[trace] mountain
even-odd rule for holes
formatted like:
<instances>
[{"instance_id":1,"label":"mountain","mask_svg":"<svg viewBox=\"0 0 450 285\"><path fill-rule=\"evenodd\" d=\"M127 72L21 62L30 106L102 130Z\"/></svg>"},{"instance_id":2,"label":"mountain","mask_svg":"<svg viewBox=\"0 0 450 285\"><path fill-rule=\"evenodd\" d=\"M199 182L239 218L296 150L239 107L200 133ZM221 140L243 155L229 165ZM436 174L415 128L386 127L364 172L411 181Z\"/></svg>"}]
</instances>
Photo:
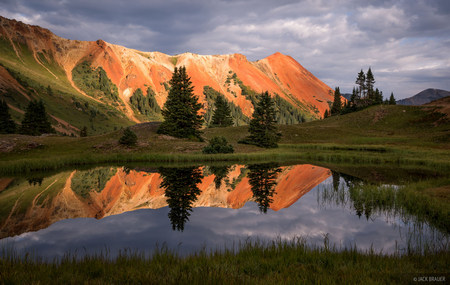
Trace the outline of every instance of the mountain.
<instances>
[{"instance_id":1,"label":"mountain","mask_svg":"<svg viewBox=\"0 0 450 285\"><path fill-rule=\"evenodd\" d=\"M91 133L99 133L138 122L157 120L161 120L160 110L167 99L169 84L174 67L185 66L194 86L194 92L205 105L203 110L210 113L213 108L213 99L219 92L231 103L234 116L238 124L246 124L253 111L253 102L262 91L268 91L277 98L277 105L280 112L279 123L296 123L303 120L309 120L321 117L328 105L333 99L332 90L291 57L280 53L276 53L258 61L251 62L242 54L216 55L202 55L187 53L172 56L157 52L144 52L108 43L102 40L92 41L81 41L65 39L57 36L47 29L0 17L0 93L10 106L13 118L17 121L21 120L28 101L32 99L43 99L54 126L60 133L75 134L86 125Z\"/></svg>"},{"instance_id":2,"label":"mountain","mask_svg":"<svg viewBox=\"0 0 450 285\"><path fill-rule=\"evenodd\" d=\"M0 178L0 238L11 236L48 227L59 220L86 217L101 219L105 217L139 209L157 209L168 206L166 190L161 187L162 178L160 174L154 171L128 170L124 168L103 167L90 170L64 172L41 179L22 179ZM200 168L205 178L197 185L200 190L196 200L192 203L192 207L216 207L237 209L243 207L247 202L256 200L252 191L248 176L249 169L242 165L236 165L229 168L227 173L222 178L219 185L215 175L210 173L212 169L205 167ZM311 165L295 165L281 168L275 180L275 192L268 207L275 211L287 208L331 175L331 170Z\"/></svg>"},{"instance_id":3,"label":"mountain","mask_svg":"<svg viewBox=\"0 0 450 285\"><path fill-rule=\"evenodd\" d=\"M346 100L350 100L352 95L351 93L344 93L342 94L341 92L341 96L345 98Z\"/></svg>"},{"instance_id":4,"label":"mountain","mask_svg":"<svg viewBox=\"0 0 450 285\"><path fill-rule=\"evenodd\" d=\"M398 99L397 104L402 105L423 105L432 101L449 96L450 96L450 91L429 88L429 89L424 90L413 96L405 99L399 100Z\"/></svg>"}]
</instances>

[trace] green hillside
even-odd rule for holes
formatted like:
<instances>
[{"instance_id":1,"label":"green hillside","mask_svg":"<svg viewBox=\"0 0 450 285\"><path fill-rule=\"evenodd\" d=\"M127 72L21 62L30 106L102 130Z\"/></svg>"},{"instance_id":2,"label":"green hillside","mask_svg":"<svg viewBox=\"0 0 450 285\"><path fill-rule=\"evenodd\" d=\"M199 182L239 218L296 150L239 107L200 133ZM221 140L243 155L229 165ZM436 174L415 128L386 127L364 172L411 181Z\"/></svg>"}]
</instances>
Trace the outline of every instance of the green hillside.
<instances>
[{"instance_id":1,"label":"green hillside","mask_svg":"<svg viewBox=\"0 0 450 285\"><path fill-rule=\"evenodd\" d=\"M51 54L45 51L36 54L37 61L31 50L26 46L19 43L14 43L18 54L14 53L14 48L9 40L0 36L0 65L6 69L11 76L15 78L26 91L26 94L32 99L42 99L45 104L47 112L52 115L67 122L80 130L85 126L88 128L88 132L92 134L104 133L131 124L129 120L120 112L109 103L103 104L82 95L73 88L68 80L64 70L54 60ZM22 110L25 110L29 100L23 95L11 89L8 90L0 91L1 98L6 100L9 104ZM19 123L22 119L22 114L16 111L11 111L13 118ZM52 125L58 125L58 121L52 120Z\"/></svg>"}]
</instances>

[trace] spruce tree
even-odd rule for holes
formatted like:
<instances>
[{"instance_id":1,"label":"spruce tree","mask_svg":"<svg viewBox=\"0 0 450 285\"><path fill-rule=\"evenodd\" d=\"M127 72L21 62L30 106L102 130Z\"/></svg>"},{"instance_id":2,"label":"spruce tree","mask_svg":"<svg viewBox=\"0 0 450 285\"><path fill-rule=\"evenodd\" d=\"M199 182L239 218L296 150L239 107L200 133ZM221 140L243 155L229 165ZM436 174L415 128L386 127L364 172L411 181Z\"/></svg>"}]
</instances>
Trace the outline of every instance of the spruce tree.
<instances>
[{"instance_id":1,"label":"spruce tree","mask_svg":"<svg viewBox=\"0 0 450 285\"><path fill-rule=\"evenodd\" d=\"M214 114L212 118L211 127L225 127L232 126L233 124L233 119L232 117L230 108L228 104L222 96L217 96L216 100L215 101L215 110Z\"/></svg>"},{"instance_id":2,"label":"spruce tree","mask_svg":"<svg viewBox=\"0 0 450 285\"><path fill-rule=\"evenodd\" d=\"M129 127L125 129L122 136L119 140L119 143L124 145L131 146L135 146L137 143L137 136Z\"/></svg>"},{"instance_id":3,"label":"spruce tree","mask_svg":"<svg viewBox=\"0 0 450 285\"><path fill-rule=\"evenodd\" d=\"M171 168L161 168L157 169L161 176L162 180L160 187L164 189L165 193L165 197L167 197L167 203L170 210L169 211L168 216L172 225L173 230L183 231L186 222L189 221L190 212L192 212L192 206L201 192L198 186L201 183L203 176L201 169L197 167Z\"/></svg>"},{"instance_id":4,"label":"spruce tree","mask_svg":"<svg viewBox=\"0 0 450 285\"><path fill-rule=\"evenodd\" d=\"M389 99L389 105L396 105L396 101L394 97L393 93L392 91Z\"/></svg>"},{"instance_id":5,"label":"spruce tree","mask_svg":"<svg viewBox=\"0 0 450 285\"><path fill-rule=\"evenodd\" d=\"M171 86L167 100L162 111L164 121L160 126L157 132L161 134L165 134L181 138L195 137L200 138L201 131L199 131L203 122L203 116L199 114L199 112L203 105L198 102L198 97L193 94L193 86L186 72L186 67L181 67L179 68L175 67L173 76L170 82Z\"/></svg>"},{"instance_id":6,"label":"spruce tree","mask_svg":"<svg viewBox=\"0 0 450 285\"><path fill-rule=\"evenodd\" d=\"M355 87L354 87L352 91L352 95L350 99L351 104L354 105L355 105L357 96L357 91Z\"/></svg>"},{"instance_id":7,"label":"spruce tree","mask_svg":"<svg viewBox=\"0 0 450 285\"><path fill-rule=\"evenodd\" d=\"M374 89L375 80L372 72L370 66L369 68L366 75L366 80L365 87L367 91L367 96L371 102L369 102L373 104L376 102L376 98L374 98Z\"/></svg>"},{"instance_id":8,"label":"spruce tree","mask_svg":"<svg viewBox=\"0 0 450 285\"><path fill-rule=\"evenodd\" d=\"M359 94L359 99L363 98L365 95L365 90L366 90L365 86L366 78L364 73L362 69L361 70L360 72L359 72L355 83L360 87L358 88Z\"/></svg>"},{"instance_id":9,"label":"spruce tree","mask_svg":"<svg viewBox=\"0 0 450 285\"><path fill-rule=\"evenodd\" d=\"M248 166L249 173L248 174L249 183L253 194L253 200L257 203L259 208L262 213L266 213L268 208L273 201L273 197L275 193L276 179L281 170L276 163L265 163L263 164L256 164Z\"/></svg>"},{"instance_id":10,"label":"spruce tree","mask_svg":"<svg viewBox=\"0 0 450 285\"><path fill-rule=\"evenodd\" d=\"M278 147L278 142L281 136L281 134L277 132L277 127L275 126L276 120L276 114L274 101L270 98L268 91L262 93L259 100L256 105L253 113L253 117L250 122L249 131L250 135L239 143L253 144L261 147L268 148L274 148Z\"/></svg>"},{"instance_id":11,"label":"spruce tree","mask_svg":"<svg viewBox=\"0 0 450 285\"><path fill-rule=\"evenodd\" d=\"M322 118L328 118L329 116L328 109L326 109L324 113L324 117Z\"/></svg>"},{"instance_id":12,"label":"spruce tree","mask_svg":"<svg viewBox=\"0 0 450 285\"><path fill-rule=\"evenodd\" d=\"M10 134L15 133L16 129L16 125L14 121L12 119L9 113L9 108L7 104L4 100L0 100L0 134Z\"/></svg>"},{"instance_id":13,"label":"spruce tree","mask_svg":"<svg viewBox=\"0 0 450 285\"><path fill-rule=\"evenodd\" d=\"M341 97L341 95L339 87L336 87L335 89L334 96L334 100L333 104L331 108L331 115L336 115L340 113L342 108Z\"/></svg>"},{"instance_id":14,"label":"spruce tree","mask_svg":"<svg viewBox=\"0 0 450 285\"><path fill-rule=\"evenodd\" d=\"M87 128L85 125L82 130L80 132L80 137L87 137Z\"/></svg>"},{"instance_id":15,"label":"spruce tree","mask_svg":"<svg viewBox=\"0 0 450 285\"><path fill-rule=\"evenodd\" d=\"M376 89L373 96L373 104L377 104L375 105L382 104L383 102L383 98L382 91L380 91L377 87Z\"/></svg>"},{"instance_id":16,"label":"spruce tree","mask_svg":"<svg viewBox=\"0 0 450 285\"><path fill-rule=\"evenodd\" d=\"M38 101L33 100L29 102L21 126L20 134L37 136L46 133L55 133L55 130L51 126L50 122L48 121L48 117L46 113L44 104L42 100Z\"/></svg>"}]
</instances>

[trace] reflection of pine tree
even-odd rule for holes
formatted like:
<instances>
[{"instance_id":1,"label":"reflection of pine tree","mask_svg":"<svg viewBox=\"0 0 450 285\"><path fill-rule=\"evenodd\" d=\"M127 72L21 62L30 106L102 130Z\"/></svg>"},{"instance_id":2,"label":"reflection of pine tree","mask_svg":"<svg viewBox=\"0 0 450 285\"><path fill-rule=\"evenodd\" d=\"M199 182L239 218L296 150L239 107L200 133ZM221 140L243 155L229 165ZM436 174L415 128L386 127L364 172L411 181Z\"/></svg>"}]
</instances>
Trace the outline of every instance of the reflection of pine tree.
<instances>
[{"instance_id":1,"label":"reflection of pine tree","mask_svg":"<svg viewBox=\"0 0 450 285\"><path fill-rule=\"evenodd\" d=\"M192 203L197 200L197 196L200 194L200 190L196 185L200 183L203 176L200 169L197 167L186 167L184 168L159 168L158 170L162 177L161 187L165 188L165 193L170 211L168 215L171 222L173 230L183 231L185 222L189 220L190 213L188 212L192 211Z\"/></svg>"},{"instance_id":2,"label":"reflection of pine tree","mask_svg":"<svg viewBox=\"0 0 450 285\"><path fill-rule=\"evenodd\" d=\"M337 192L338 192L340 183L340 174L338 172L331 170L332 174L333 186L334 191Z\"/></svg>"},{"instance_id":3,"label":"reflection of pine tree","mask_svg":"<svg viewBox=\"0 0 450 285\"><path fill-rule=\"evenodd\" d=\"M248 174L249 181L253 194L253 196L258 205L261 212L266 213L268 208L273 200L272 198L275 193L275 189L277 173L281 172L281 170L276 163L267 163L265 164L259 164L249 165L248 168L250 171Z\"/></svg>"},{"instance_id":4,"label":"reflection of pine tree","mask_svg":"<svg viewBox=\"0 0 450 285\"><path fill-rule=\"evenodd\" d=\"M215 175L214 181L215 183L215 188L218 189L219 189L222 183L222 180L226 177L227 177L229 170L230 172L231 166L209 166L209 169L211 173Z\"/></svg>"}]
</instances>

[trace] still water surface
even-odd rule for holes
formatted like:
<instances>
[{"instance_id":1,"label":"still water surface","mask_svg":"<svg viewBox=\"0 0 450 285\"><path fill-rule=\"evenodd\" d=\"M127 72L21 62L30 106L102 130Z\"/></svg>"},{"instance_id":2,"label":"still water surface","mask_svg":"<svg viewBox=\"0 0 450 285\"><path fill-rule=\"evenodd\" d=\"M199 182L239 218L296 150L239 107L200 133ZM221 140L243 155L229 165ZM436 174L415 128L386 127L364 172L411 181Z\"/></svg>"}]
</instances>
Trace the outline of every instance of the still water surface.
<instances>
[{"instance_id":1,"label":"still water surface","mask_svg":"<svg viewBox=\"0 0 450 285\"><path fill-rule=\"evenodd\" d=\"M358 191L370 183L357 178L309 164L284 166L273 163L251 165L209 166L143 168L113 167L100 167L88 170L67 171L45 177L11 178L0 178L0 200L1 214L0 243L3 247L13 246L19 253L30 252L46 258L60 257L69 252L81 255L107 252L113 258L120 250L127 249L150 253L158 246L164 246L181 254L191 253L203 248L214 249L236 246L240 241L257 240L291 239L295 237L305 237L310 245L323 245L325 239L338 247L356 247L362 250L372 249L386 253L402 252L409 246L417 247L421 246L448 247L449 235L397 207L384 205L380 207L361 198ZM398 187L394 185L387 186L377 185L395 193Z\"/></svg>"}]
</instances>

